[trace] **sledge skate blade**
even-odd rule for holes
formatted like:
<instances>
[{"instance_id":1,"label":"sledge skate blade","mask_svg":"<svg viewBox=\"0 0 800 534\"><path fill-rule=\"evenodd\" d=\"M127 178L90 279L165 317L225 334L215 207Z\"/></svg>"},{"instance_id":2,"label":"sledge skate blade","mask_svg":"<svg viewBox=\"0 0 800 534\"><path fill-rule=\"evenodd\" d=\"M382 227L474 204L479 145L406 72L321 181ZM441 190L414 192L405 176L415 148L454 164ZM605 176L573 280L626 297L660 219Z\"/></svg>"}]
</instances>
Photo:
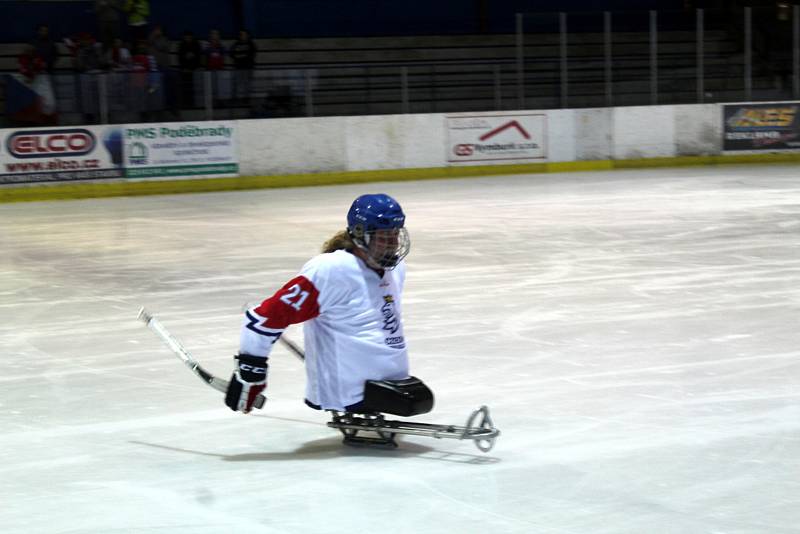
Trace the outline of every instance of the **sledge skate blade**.
<instances>
[{"instance_id":1,"label":"sledge skate blade","mask_svg":"<svg viewBox=\"0 0 800 534\"><path fill-rule=\"evenodd\" d=\"M487 406L482 406L470 415L466 426L443 425L424 423L416 423L384 419L383 414L367 414L361 415L349 413L340 413L332 410L333 420L327 423L328 427L340 430L345 437L345 442L349 441L361 443L390 442L397 446L393 436L400 434L432 437L437 439L446 438L463 440L468 439L474 442L477 448L483 452L487 452L491 450L500 431L494 427ZM357 435L362 431L377 433L380 437L372 438Z\"/></svg>"}]
</instances>

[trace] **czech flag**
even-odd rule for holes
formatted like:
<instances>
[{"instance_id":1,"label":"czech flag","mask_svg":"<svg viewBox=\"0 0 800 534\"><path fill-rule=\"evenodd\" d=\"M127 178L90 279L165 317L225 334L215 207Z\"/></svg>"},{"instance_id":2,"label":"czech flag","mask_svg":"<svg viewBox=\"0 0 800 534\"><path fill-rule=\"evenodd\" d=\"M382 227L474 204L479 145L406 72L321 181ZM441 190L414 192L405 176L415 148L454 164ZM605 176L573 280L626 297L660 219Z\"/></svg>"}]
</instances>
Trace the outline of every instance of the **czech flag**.
<instances>
[{"instance_id":1,"label":"czech flag","mask_svg":"<svg viewBox=\"0 0 800 534\"><path fill-rule=\"evenodd\" d=\"M19 123L26 123L42 125L57 123L57 115L55 107L55 97L50 77L45 74L39 74L31 80L20 74L6 74L6 108L7 116L13 121Z\"/></svg>"}]
</instances>

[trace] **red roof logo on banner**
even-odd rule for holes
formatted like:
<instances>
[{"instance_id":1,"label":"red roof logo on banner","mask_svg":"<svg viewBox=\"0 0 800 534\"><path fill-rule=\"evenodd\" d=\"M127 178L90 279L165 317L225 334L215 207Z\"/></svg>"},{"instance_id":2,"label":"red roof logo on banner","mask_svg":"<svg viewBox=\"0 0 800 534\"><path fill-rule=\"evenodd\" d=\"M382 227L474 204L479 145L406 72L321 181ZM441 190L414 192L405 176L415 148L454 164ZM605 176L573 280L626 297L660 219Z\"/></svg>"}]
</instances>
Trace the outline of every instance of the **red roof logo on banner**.
<instances>
[{"instance_id":1,"label":"red roof logo on banner","mask_svg":"<svg viewBox=\"0 0 800 534\"><path fill-rule=\"evenodd\" d=\"M484 141L500 133L505 130L510 128L514 128L518 130L522 136L526 139L530 139L531 138L527 131L521 126L517 120L512 120L482 135L479 139L480 141Z\"/></svg>"}]
</instances>

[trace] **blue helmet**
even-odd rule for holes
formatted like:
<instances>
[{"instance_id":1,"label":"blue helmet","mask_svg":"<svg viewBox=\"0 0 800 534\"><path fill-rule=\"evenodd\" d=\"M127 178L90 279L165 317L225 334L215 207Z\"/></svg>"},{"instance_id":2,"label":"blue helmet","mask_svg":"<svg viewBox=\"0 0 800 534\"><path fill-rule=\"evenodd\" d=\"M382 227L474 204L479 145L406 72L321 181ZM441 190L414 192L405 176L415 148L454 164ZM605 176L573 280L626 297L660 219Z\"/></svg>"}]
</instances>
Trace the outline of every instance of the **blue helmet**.
<instances>
[{"instance_id":1,"label":"blue helmet","mask_svg":"<svg viewBox=\"0 0 800 534\"><path fill-rule=\"evenodd\" d=\"M391 197L385 194L367 194L358 197L352 204L347 216L348 229L351 234L361 234L380 229L403 228L405 220L405 215L399 203Z\"/></svg>"},{"instance_id":2,"label":"blue helmet","mask_svg":"<svg viewBox=\"0 0 800 534\"><path fill-rule=\"evenodd\" d=\"M410 242L407 231L404 227L405 215L399 203L391 197L385 194L367 194L356 198L347 214L347 230L354 243L367 254L369 266L382 269L392 269L407 255L410 249ZM382 230L397 230L389 236L382 236L375 240L376 233Z\"/></svg>"}]
</instances>

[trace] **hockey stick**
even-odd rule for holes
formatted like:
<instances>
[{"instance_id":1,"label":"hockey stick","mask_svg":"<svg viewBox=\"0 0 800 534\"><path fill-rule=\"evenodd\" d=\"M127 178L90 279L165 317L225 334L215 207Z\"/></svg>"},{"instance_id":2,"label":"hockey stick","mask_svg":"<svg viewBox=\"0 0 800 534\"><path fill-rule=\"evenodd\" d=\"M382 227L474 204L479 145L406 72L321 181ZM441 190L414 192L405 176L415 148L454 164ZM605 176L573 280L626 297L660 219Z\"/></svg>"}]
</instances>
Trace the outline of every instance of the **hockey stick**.
<instances>
[{"instance_id":1,"label":"hockey stick","mask_svg":"<svg viewBox=\"0 0 800 534\"><path fill-rule=\"evenodd\" d=\"M203 368L191 355L176 338L171 335L155 316L154 316L143 307L139 311L138 318L166 344L184 363L190 370L210 386L219 391L225 393L228 387L228 381L215 376ZM262 408L267 398L259 394L254 403L255 408Z\"/></svg>"},{"instance_id":2,"label":"hockey stick","mask_svg":"<svg viewBox=\"0 0 800 534\"><path fill-rule=\"evenodd\" d=\"M303 350L297 345L286 337L282 335L279 339L290 351L302 361L306 360L305 359L305 355Z\"/></svg>"}]
</instances>

